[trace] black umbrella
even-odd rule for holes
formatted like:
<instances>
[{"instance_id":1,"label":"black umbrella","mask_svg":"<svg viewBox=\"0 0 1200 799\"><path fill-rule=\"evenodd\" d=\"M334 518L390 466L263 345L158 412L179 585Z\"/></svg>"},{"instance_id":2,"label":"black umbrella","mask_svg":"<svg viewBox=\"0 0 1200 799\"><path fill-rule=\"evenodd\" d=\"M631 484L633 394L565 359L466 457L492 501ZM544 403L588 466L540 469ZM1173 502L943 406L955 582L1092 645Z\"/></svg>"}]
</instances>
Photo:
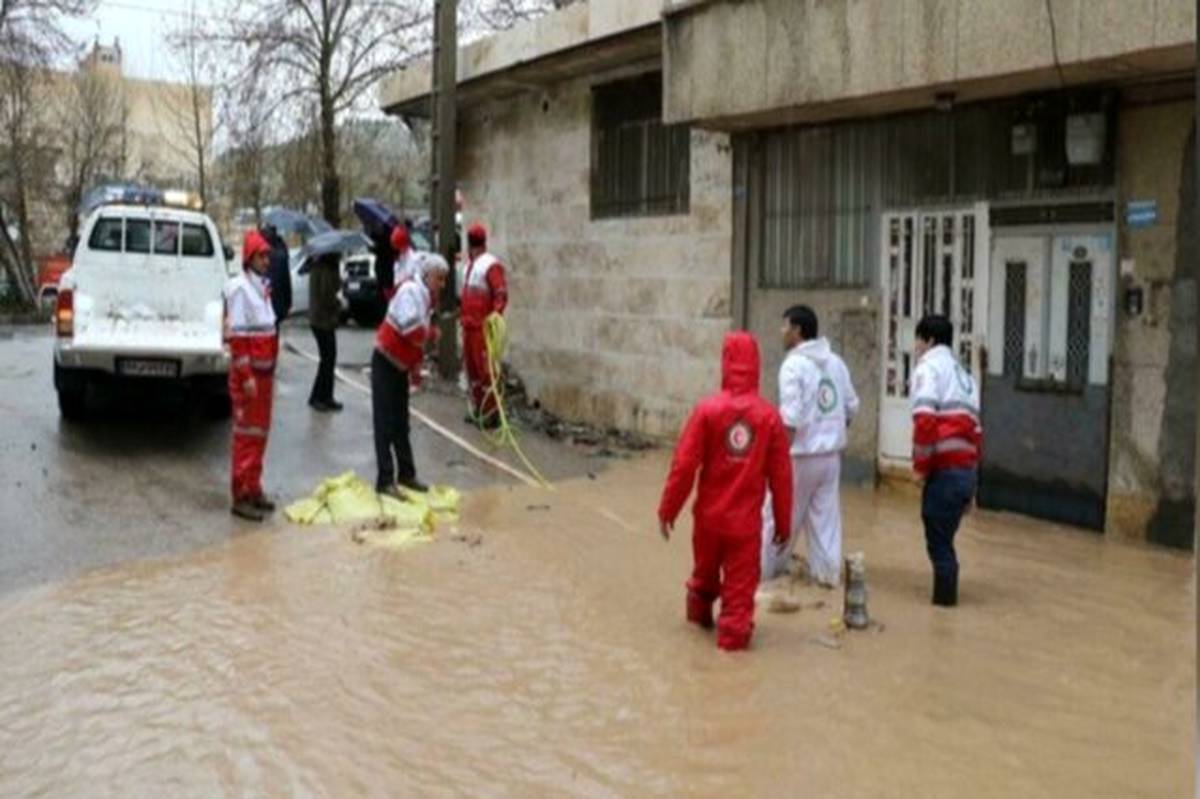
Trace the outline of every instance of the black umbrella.
<instances>
[{"instance_id":1,"label":"black umbrella","mask_svg":"<svg viewBox=\"0 0 1200 799\"><path fill-rule=\"evenodd\" d=\"M311 269L311 261L322 256L333 254L340 255L370 248L371 242L365 235L358 231L332 230L317 235L310 239L302 248L299 256L303 263L298 269L298 274L305 274Z\"/></svg>"},{"instance_id":2,"label":"black umbrella","mask_svg":"<svg viewBox=\"0 0 1200 799\"><path fill-rule=\"evenodd\" d=\"M387 206L376 200L369 198L354 199L352 206L354 212L363 225L365 231L372 236L386 236L390 234L391 230L399 224L397 217Z\"/></svg>"},{"instance_id":3,"label":"black umbrella","mask_svg":"<svg viewBox=\"0 0 1200 799\"><path fill-rule=\"evenodd\" d=\"M278 233L283 236L298 234L307 239L333 230L324 220L315 219L297 211L283 208L276 208L266 213L263 218L264 224L275 227Z\"/></svg>"}]
</instances>

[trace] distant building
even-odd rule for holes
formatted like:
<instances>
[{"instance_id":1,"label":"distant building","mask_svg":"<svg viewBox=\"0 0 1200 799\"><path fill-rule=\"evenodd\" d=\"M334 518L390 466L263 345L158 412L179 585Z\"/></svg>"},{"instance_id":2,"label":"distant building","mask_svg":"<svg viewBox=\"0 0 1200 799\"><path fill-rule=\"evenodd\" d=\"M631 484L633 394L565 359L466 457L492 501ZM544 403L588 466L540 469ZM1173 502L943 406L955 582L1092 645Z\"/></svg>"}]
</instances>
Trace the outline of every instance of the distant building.
<instances>
[{"instance_id":1,"label":"distant building","mask_svg":"<svg viewBox=\"0 0 1200 799\"><path fill-rule=\"evenodd\" d=\"M39 132L53 164L52 184L33 196L34 242L38 256L62 249L66 235L67 206L63 195L76 162L72 148L82 149L81 139L89 135L103 144L99 149L97 173L93 183L131 180L165 189L197 189L197 161L188 131L193 116L190 85L128 77L123 72L123 54L118 40L110 47L97 42L73 72L54 71L41 76L50 83L45 92L50 101L40 105ZM199 107L205 139L211 142L213 125L212 88L202 86Z\"/></svg>"}]
</instances>

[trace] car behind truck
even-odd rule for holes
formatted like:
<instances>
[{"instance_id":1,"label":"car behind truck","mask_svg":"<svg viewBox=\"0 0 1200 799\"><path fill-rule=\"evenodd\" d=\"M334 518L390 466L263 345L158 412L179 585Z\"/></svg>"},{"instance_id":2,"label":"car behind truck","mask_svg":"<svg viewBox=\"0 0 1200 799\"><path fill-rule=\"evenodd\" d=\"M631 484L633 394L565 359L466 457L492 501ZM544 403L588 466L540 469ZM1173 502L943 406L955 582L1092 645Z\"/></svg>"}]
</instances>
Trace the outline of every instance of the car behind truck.
<instances>
[{"instance_id":1,"label":"car behind truck","mask_svg":"<svg viewBox=\"0 0 1200 799\"><path fill-rule=\"evenodd\" d=\"M227 379L229 361L224 342L223 286L228 278L226 262L228 254L211 219L203 213L161 206L135 205L108 205L95 209L84 224L72 264L59 283L55 313L54 379L62 417L73 420L86 416L89 388L96 384L114 382L176 383L198 392L213 416L229 414Z\"/></svg>"}]
</instances>

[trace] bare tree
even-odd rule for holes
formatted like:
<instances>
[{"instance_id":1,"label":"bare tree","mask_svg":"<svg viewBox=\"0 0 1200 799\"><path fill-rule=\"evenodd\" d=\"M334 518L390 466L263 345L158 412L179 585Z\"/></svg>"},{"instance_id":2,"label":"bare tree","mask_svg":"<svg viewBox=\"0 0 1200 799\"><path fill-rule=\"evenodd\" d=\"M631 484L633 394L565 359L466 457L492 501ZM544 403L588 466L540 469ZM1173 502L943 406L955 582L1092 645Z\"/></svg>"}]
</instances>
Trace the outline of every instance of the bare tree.
<instances>
[{"instance_id":1,"label":"bare tree","mask_svg":"<svg viewBox=\"0 0 1200 799\"><path fill-rule=\"evenodd\" d=\"M70 80L70 89L64 98L59 124L64 143L62 163L67 176L62 188L63 219L68 237L76 231L78 210L85 192L101 179L123 179L127 177L128 159L128 113L126 100L119 76L97 68L84 66Z\"/></svg>"},{"instance_id":2,"label":"bare tree","mask_svg":"<svg viewBox=\"0 0 1200 799\"><path fill-rule=\"evenodd\" d=\"M256 81L227 92L221 106L221 125L226 137L228 148L224 163L226 167L229 200L234 209L248 207L254 210L256 222L260 222L265 203L268 172L268 125L273 109Z\"/></svg>"},{"instance_id":3,"label":"bare tree","mask_svg":"<svg viewBox=\"0 0 1200 799\"><path fill-rule=\"evenodd\" d=\"M36 271L33 255L30 198L46 190L52 170L52 156L39 129L38 110L46 105L49 83L45 67L74 50L61 25L62 18L69 16L82 16L94 6L93 0L0 0L0 132L3 136L0 146L0 264L23 304L32 305L36 300Z\"/></svg>"},{"instance_id":4,"label":"bare tree","mask_svg":"<svg viewBox=\"0 0 1200 799\"><path fill-rule=\"evenodd\" d=\"M463 9L468 24L476 24L485 31L492 32L511 28L521 23L585 0L471 0Z\"/></svg>"},{"instance_id":5,"label":"bare tree","mask_svg":"<svg viewBox=\"0 0 1200 799\"><path fill-rule=\"evenodd\" d=\"M431 5L425 0L266 0L253 4L243 4L230 10L230 24L221 38L242 47L245 58L244 78L265 77L279 88L278 97L302 109L309 104L316 110L319 151L322 213L331 224L340 224L341 190L337 161L338 125L343 116L361 103L380 77L398 68L415 55L428 49L422 34L428 30Z\"/></svg>"},{"instance_id":6,"label":"bare tree","mask_svg":"<svg viewBox=\"0 0 1200 799\"><path fill-rule=\"evenodd\" d=\"M313 164L322 158L322 143L314 112L310 110L304 116L311 121L309 128L297 136L276 147L275 172L277 179L274 195L282 205L308 212L312 206L323 201L324 182L321 175L313 170ZM335 139L335 146L340 145L341 136Z\"/></svg>"},{"instance_id":7,"label":"bare tree","mask_svg":"<svg viewBox=\"0 0 1200 799\"><path fill-rule=\"evenodd\" d=\"M181 86L172 96L167 111L163 138L177 155L189 161L192 167L202 208L207 208L209 200L209 168L215 132L213 113L213 91L209 82L214 75L206 38L192 2L187 22L170 38Z\"/></svg>"},{"instance_id":8,"label":"bare tree","mask_svg":"<svg viewBox=\"0 0 1200 799\"><path fill-rule=\"evenodd\" d=\"M11 61L0 67L0 132L3 136L3 164L0 173L3 201L0 206L0 258L7 276L23 304L31 306L36 302L36 273L31 242L30 199L42 178L37 149L33 107L37 69L19 61Z\"/></svg>"}]
</instances>

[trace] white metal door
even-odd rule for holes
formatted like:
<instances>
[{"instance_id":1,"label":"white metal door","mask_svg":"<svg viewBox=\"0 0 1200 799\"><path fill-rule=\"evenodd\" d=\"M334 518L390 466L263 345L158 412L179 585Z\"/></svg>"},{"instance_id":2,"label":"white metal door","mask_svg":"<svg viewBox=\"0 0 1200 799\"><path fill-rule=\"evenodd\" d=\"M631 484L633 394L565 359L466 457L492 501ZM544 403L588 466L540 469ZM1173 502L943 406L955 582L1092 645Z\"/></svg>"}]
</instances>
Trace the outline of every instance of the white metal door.
<instances>
[{"instance_id":1,"label":"white metal door","mask_svg":"<svg viewBox=\"0 0 1200 799\"><path fill-rule=\"evenodd\" d=\"M942 211L897 211L883 214L882 251L883 322L880 422L880 461L886 465L906 465L911 459L911 411L909 405L909 381L914 365L912 352L916 323L926 314L938 313L949 317L955 329L955 347L963 364L977 379L981 374L981 361L987 326L988 290L988 233L986 204Z\"/></svg>"},{"instance_id":2,"label":"white metal door","mask_svg":"<svg viewBox=\"0 0 1200 799\"><path fill-rule=\"evenodd\" d=\"M1111 235L1106 232L1018 232L995 236L991 259L992 283L989 339L996 344L997 356L989 360L988 373L994 376L1008 375L1019 381L1080 387L1084 384L1101 385L1108 384L1108 359L1111 351L1112 303L1115 263Z\"/></svg>"}]
</instances>

